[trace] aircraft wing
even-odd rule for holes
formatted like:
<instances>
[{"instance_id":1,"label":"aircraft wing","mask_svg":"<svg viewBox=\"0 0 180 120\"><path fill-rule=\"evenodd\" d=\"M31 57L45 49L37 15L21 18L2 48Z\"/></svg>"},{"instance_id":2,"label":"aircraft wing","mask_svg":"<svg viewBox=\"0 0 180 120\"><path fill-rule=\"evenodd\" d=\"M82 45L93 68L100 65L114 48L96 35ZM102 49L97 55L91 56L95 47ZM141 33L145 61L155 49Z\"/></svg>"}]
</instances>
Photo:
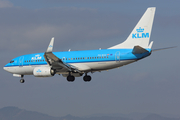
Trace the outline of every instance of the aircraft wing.
<instances>
[{"instance_id":1,"label":"aircraft wing","mask_svg":"<svg viewBox=\"0 0 180 120\"><path fill-rule=\"evenodd\" d=\"M47 63L51 66L53 66L51 67L57 71L57 72L63 69L65 72L74 72L83 73L75 67L69 64L64 62L55 55L52 53L54 41L54 38L52 38L50 43L45 53L44 52L44 57Z\"/></svg>"}]
</instances>

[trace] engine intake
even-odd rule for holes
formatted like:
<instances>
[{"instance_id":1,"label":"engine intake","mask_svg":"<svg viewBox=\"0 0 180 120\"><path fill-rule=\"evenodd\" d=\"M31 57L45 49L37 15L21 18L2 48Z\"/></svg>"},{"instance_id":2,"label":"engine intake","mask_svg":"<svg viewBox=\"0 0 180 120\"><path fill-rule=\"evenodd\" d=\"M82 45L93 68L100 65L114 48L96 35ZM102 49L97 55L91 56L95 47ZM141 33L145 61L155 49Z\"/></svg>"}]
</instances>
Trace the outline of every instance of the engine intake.
<instances>
[{"instance_id":1,"label":"engine intake","mask_svg":"<svg viewBox=\"0 0 180 120\"><path fill-rule=\"evenodd\" d=\"M50 67L36 67L35 69L34 67L33 74L35 77L51 77L55 75L55 70L54 70Z\"/></svg>"}]
</instances>

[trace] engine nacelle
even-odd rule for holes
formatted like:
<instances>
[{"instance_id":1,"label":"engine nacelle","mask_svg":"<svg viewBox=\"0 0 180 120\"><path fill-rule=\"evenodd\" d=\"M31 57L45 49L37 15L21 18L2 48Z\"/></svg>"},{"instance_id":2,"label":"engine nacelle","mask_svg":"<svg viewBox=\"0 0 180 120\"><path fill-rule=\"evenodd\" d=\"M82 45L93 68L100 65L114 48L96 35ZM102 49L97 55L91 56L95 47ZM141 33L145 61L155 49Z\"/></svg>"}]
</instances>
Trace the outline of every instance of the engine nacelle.
<instances>
[{"instance_id":1,"label":"engine nacelle","mask_svg":"<svg viewBox=\"0 0 180 120\"><path fill-rule=\"evenodd\" d=\"M33 74L35 77L51 77L55 75L55 71L50 67L36 67L35 69L34 67Z\"/></svg>"}]
</instances>

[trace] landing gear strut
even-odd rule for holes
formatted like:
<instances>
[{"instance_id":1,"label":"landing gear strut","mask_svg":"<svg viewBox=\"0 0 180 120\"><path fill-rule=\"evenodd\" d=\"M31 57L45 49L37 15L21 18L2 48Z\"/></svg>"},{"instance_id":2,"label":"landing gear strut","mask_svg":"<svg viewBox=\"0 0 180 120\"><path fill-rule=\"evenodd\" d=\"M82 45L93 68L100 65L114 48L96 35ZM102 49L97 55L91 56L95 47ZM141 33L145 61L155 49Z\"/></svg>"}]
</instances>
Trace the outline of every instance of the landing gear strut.
<instances>
[{"instance_id":1,"label":"landing gear strut","mask_svg":"<svg viewBox=\"0 0 180 120\"><path fill-rule=\"evenodd\" d=\"M24 75L21 75L20 83L24 83L26 81L23 79Z\"/></svg>"},{"instance_id":2,"label":"landing gear strut","mask_svg":"<svg viewBox=\"0 0 180 120\"><path fill-rule=\"evenodd\" d=\"M69 73L69 75L67 77L67 81L69 82L73 82L75 79L75 77Z\"/></svg>"},{"instance_id":3,"label":"landing gear strut","mask_svg":"<svg viewBox=\"0 0 180 120\"><path fill-rule=\"evenodd\" d=\"M85 75L83 78L84 81L86 82L90 82L91 80L91 76L89 74L88 76L86 72Z\"/></svg>"}]
</instances>

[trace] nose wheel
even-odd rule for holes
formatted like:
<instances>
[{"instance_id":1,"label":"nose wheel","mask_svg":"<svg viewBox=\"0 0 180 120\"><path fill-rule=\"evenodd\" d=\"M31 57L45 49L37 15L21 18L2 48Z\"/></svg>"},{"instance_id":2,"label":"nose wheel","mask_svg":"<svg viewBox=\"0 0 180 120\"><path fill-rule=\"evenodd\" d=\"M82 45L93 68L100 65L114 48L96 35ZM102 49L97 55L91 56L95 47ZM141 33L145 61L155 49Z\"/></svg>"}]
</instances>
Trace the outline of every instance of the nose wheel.
<instances>
[{"instance_id":1,"label":"nose wheel","mask_svg":"<svg viewBox=\"0 0 180 120\"><path fill-rule=\"evenodd\" d=\"M24 83L26 81L24 79L20 79L20 83Z\"/></svg>"},{"instance_id":2,"label":"nose wheel","mask_svg":"<svg viewBox=\"0 0 180 120\"><path fill-rule=\"evenodd\" d=\"M26 81L23 79L24 75L21 75L20 83L24 83Z\"/></svg>"}]
</instances>

